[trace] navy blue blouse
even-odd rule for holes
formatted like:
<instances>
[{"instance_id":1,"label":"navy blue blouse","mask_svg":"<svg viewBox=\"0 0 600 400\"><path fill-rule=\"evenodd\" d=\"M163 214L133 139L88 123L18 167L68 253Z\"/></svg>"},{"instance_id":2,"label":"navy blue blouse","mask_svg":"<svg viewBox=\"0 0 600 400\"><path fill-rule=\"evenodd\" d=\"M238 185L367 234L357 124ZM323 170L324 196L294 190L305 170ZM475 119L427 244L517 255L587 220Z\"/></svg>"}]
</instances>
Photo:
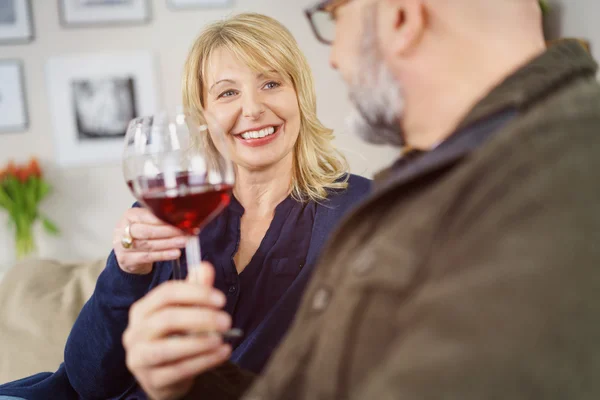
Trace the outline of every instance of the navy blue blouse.
<instances>
[{"instance_id":1,"label":"navy blue blouse","mask_svg":"<svg viewBox=\"0 0 600 400\"><path fill-rule=\"evenodd\" d=\"M316 209L316 202L301 203L289 196L276 207L273 219L259 247L249 263L238 275L233 256L237 253L240 240L240 222L245 210L233 195L231 203L226 209L207 225L201 234L201 246L204 250L203 259L211 262L215 267L215 287L221 290L227 297L225 309L232 317L232 327L243 329L245 336L250 335L290 286L305 264L310 243ZM239 339L231 342L234 348L240 343Z\"/></svg>"}]
</instances>

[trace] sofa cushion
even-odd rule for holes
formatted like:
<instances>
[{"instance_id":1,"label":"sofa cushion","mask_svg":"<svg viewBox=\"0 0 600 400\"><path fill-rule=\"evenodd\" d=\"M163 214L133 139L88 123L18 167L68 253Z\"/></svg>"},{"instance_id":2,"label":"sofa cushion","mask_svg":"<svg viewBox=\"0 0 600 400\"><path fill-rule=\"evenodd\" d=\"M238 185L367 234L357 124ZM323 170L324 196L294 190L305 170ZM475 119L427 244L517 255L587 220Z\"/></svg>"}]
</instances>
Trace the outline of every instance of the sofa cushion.
<instances>
[{"instance_id":1,"label":"sofa cushion","mask_svg":"<svg viewBox=\"0 0 600 400\"><path fill-rule=\"evenodd\" d=\"M70 330L82 307L92 294L98 277L105 264L105 260L77 263L64 263L48 260L29 260L18 263L6 273L0 283L0 384L25 377L40 372L56 370L63 359L64 346Z\"/></svg>"}]
</instances>

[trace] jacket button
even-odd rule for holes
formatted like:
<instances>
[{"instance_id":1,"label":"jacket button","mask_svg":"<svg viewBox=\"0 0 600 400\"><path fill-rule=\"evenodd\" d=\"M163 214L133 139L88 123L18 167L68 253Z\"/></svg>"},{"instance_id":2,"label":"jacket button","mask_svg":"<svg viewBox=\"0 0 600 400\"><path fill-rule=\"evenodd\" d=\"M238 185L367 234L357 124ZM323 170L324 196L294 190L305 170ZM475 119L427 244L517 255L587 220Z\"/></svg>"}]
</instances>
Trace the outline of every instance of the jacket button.
<instances>
[{"instance_id":1,"label":"jacket button","mask_svg":"<svg viewBox=\"0 0 600 400\"><path fill-rule=\"evenodd\" d=\"M374 260L372 254L364 254L360 256L356 260L351 268L356 275L361 276L367 274L372 268L374 264Z\"/></svg>"},{"instance_id":2,"label":"jacket button","mask_svg":"<svg viewBox=\"0 0 600 400\"><path fill-rule=\"evenodd\" d=\"M315 294L312 301L312 306L313 310L318 311L323 311L328 305L331 298L331 293L328 289L320 288Z\"/></svg>"}]
</instances>

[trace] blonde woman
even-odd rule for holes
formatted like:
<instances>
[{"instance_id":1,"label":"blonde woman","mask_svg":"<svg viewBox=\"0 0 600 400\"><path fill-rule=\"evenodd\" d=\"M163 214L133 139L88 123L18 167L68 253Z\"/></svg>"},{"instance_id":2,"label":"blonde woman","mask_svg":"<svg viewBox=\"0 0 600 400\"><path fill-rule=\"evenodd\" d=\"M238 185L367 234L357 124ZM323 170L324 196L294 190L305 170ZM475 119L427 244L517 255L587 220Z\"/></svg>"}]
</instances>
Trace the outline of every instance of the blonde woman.
<instances>
[{"instance_id":1,"label":"blonde woman","mask_svg":"<svg viewBox=\"0 0 600 400\"><path fill-rule=\"evenodd\" d=\"M5 387L0 393L32 398L44 398L40 391L51 387L55 394L76 392L80 397L92 399L121 398L140 398L140 390L127 367L121 339L127 325L130 306L151 290L153 294L133 308L144 313L142 328L127 331L124 342L141 344L140 354L128 356L131 367L162 364L167 374L170 363L189 358L191 371L180 376L182 380L194 372L194 354L212 353L214 362L229 359L244 368L259 373L291 323L316 259L329 233L343 214L369 191L369 180L348 174L346 160L332 145L332 131L323 126L317 118L314 85L309 65L289 31L275 20L259 14L243 14L206 27L193 45L185 66L183 82L183 103L190 109L204 107L215 115L226 132L226 144L236 166L236 180L231 205L203 230L201 237L204 258L214 266L214 273L203 280L213 284L214 288L199 288L191 296L212 296L209 307L185 307L188 294L179 282L169 282L172 272L167 261L178 258L186 239L181 232L163 224L144 208L133 208L127 211L115 230L114 247L92 297L81 312L67 343L64 363L55 375L38 375ZM244 337L226 344L216 335L184 335L173 339L172 334L184 331L224 331L230 327L243 329ZM131 249L124 249L120 243L126 228L134 239ZM158 350L166 340L171 352ZM178 305L166 311L167 304Z\"/></svg>"}]
</instances>

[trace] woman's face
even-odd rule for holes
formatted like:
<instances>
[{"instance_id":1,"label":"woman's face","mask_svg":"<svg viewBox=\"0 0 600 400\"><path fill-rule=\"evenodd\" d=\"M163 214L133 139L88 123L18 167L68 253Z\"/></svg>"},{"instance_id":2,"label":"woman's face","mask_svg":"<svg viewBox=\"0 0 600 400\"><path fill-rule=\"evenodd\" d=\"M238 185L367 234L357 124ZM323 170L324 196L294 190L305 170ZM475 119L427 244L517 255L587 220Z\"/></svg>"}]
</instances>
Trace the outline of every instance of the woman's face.
<instances>
[{"instance_id":1,"label":"woman's face","mask_svg":"<svg viewBox=\"0 0 600 400\"><path fill-rule=\"evenodd\" d=\"M268 76L256 72L236 59L227 49L217 49L212 55L206 70L204 100L205 107L215 118L225 133L225 144L234 163L249 170L262 170L276 165L283 160L291 159L300 128L300 112L296 92L291 83L284 81L283 77L274 72ZM219 147L218 140L214 142Z\"/></svg>"}]
</instances>

